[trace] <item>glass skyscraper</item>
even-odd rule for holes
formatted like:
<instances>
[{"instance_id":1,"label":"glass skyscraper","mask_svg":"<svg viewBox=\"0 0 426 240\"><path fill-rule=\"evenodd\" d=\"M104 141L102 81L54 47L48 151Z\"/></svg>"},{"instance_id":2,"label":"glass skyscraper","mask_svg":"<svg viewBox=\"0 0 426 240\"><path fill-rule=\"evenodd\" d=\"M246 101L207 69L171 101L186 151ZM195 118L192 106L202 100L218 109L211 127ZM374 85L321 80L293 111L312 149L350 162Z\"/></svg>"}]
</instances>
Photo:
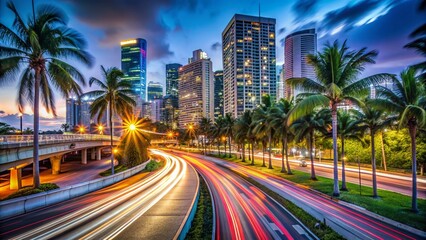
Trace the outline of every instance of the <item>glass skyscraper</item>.
<instances>
[{"instance_id":1,"label":"glass skyscraper","mask_svg":"<svg viewBox=\"0 0 426 240\"><path fill-rule=\"evenodd\" d=\"M182 65L177 63L173 63L171 64L167 64L166 67L166 95L172 95L176 97L178 96L178 84L179 72L179 68L183 66Z\"/></svg>"},{"instance_id":2,"label":"glass skyscraper","mask_svg":"<svg viewBox=\"0 0 426 240\"><path fill-rule=\"evenodd\" d=\"M147 85L146 70L147 62L146 64L147 56L147 43L145 39L137 38L136 39L132 39L121 41L121 69L124 73L125 77L123 79L130 81L132 84L132 89L135 93L136 101L139 95L142 101L147 101Z\"/></svg>"},{"instance_id":3,"label":"glass skyscraper","mask_svg":"<svg viewBox=\"0 0 426 240\"><path fill-rule=\"evenodd\" d=\"M221 117L224 115L223 112L223 71L221 70L219 70L214 72L214 79L215 77L214 84L214 117L216 118Z\"/></svg>"},{"instance_id":4,"label":"glass skyscraper","mask_svg":"<svg viewBox=\"0 0 426 240\"><path fill-rule=\"evenodd\" d=\"M162 85L158 82L149 82L148 85L148 101L152 101L152 100L161 98L163 95L163 89Z\"/></svg>"}]
</instances>

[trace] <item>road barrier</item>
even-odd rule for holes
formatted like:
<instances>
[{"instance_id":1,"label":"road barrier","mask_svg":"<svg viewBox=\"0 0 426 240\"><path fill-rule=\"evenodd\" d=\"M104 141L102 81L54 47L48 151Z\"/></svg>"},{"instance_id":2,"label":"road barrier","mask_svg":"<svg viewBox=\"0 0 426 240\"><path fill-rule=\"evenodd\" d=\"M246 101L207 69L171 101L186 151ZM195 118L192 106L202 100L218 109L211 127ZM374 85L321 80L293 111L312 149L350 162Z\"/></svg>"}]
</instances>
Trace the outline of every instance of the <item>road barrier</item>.
<instances>
[{"instance_id":1,"label":"road barrier","mask_svg":"<svg viewBox=\"0 0 426 240\"><path fill-rule=\"evenodd\" d=\"M145 168L149 161L135 167L116 174L87 182L66 187L49 191L2 201L0 203L0 219L5 219L32 211L44 207L80 196L100 189L111 185L136 174L145 169Z\"/></svg>"}]
</instances>

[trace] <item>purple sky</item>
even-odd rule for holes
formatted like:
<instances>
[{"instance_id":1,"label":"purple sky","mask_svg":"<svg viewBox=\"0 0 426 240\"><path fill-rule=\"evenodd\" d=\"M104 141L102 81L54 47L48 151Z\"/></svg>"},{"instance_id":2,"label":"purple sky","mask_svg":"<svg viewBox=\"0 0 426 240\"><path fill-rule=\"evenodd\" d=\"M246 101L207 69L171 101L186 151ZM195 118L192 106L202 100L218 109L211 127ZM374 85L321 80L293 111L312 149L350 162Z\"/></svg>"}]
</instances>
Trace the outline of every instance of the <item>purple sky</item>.
<instances>
[{"instance_id":1,"label":"purple sky","mask_svg":"<svg viewBox=\"0 0 426 240\"><path fill-rule=\"evenodd\" d=\"M88 50L96 59L95 65L91 70L77 65L87 78L92 76L100 77L99 65L120 67L120 40L139 37L144 38L148 41L148 81L165 83L165 64L175 62L185 64L192 51L201 48L212 58L214 70L222 69L221 42L221 34L225 26L235 13L258 15L258 1L194 0L158 0L154 1L128 0L106 0L100 1L78 0L35 0L36 5L52 2L66 12L70 18L69 25L82 33L88 41ZM424 14L417 11L419 1L389 0L368 0L364 1L344 0L335 1L317 0L284 1L279 0L261 0L261 16L277 18L277 63L282 64L284 60L284 50L281 43L285 36L295 30L307 27L316 27L318 32L318 45L320 50L325 42L337 39L341 41L347 39L351 48L367 47L379 51L377 63L366 68L365 74L372 74L382 72L397 73L407 66L420 61L421 57L411 50L402 48L410 40L408 36L425 19ZM16 99L16 83L9 86L0 85L0 121L18 126ZM44 112L41 129L58 129L64 121L65 111L65 100L57 96L58 118L53 119ZM0 21L10 27L13 20L11 13L6 7L6 0L0 0ZM25 19L30 14L31 0L17 0L13 1ZM32 127L31 120L31 110L30 106L24 119L24 126Z\"/></svg>"}]
</instances>

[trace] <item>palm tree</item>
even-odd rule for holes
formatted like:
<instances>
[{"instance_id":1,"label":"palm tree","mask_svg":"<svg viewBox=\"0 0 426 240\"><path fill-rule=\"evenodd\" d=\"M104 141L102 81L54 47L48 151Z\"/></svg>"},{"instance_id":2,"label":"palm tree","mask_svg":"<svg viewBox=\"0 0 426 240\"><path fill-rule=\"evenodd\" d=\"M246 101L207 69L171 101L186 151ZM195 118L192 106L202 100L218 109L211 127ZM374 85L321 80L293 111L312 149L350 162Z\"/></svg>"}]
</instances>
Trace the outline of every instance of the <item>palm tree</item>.
<instances>
[{"instance_id":1,"label":"palm tree","mask_svg":"<svg viewBox=\"0 0 426 240\"><path fill-rule=\"evenodd\" d=\"M416 141L417 130L425 126L426 126L426 89L419 84L421 78L417 76L414 68L409 68L409 69L402 71L400 75L400 81L394 81L395 86L393 91L383 87L378 87L377 92L377 98L373 102L374 106L380 109L384 109L391 112L398 114L399 128L406 127L408 128L411 140L412 170L412 211L418 212L417 201L417 182Z\"/></svg>"},{"instance_id":2,"label":"palm tree","mask_svg":"<svg viewBox=\"0 0 426 240\"><path fill-rule=\"evenodd\" d=\"M323 109L321 110L304 116L295 121L292 125L292 129L295 135L296 141L300 141L304 138L306 138L308 146L309 155L311 163L311 180L317 180L315 172L314 163L313 149L314 135L315 131L318 130L322 132L326 131L327 127L330 123L328 121L330 113L330 109Z\"/></svg>"},{"instance_id":3,"label":"palm tree","mask_svg":"<svg viewBox=\"0 0 426 240\"><path fill-rule=\"evenodd\" d=\"M130 96L135 93L131 89L131 83L121 79L125 75L122 71L115 67L106 69L101 65L101 70L103 78L103 81L93 77L90 78L89 85L91 86L94 84L98 86L101 90L95 90L87 93L84 95L95 99L90 107L91 118L97 115L97 121L99 122L108 109L109 115L111 151L113 148L113 141L114 127L112 119L115 113L124 119L132 110L136 103ZM114 174L114 155L112 150L111 153L111 173Z\"/></svg>"},{"instance_id":4,"label":"palm tree","mask_svg":"<svg viewBox=\"0 0 426 240\"><path fill-rule=\"evenodd\" d=\"M202 143L203 149L204 154L206 154L206 139L208 134L209 134L212 123L210 119L204 117L200 119L199 124L199 129L200 133L204 136L203 139Z\"/></svg>"},{"instance_id":5,"label":"palm tree","mask_svg":"<svg viewBox=\"0 0 426 240\"><path fill-rule=\"evenodd\" d=\"M288 174L292 174L288 159L288 146L289 134L290 134L288 125L287 124L289 113L293 107L292 101L289 101L284 99L280 99L280 100L271 110L271 123L273 127L277 132L281 139L282 147L282 168L281 172L287 172ZM286 167L284 161L284 157L286 162ZM287 170L286 168L287 165Z\"/></svg>"},{"instance_id":6,"label":"palm tree","mask_svg":"<svg viewBox=\"0 0 426 240\"><path fill-rule=\"evenodd\" d=\"M262 103L259 107L254 110L253 115L253 120L255 123L254 131L258 138L262 141L263 153L263 166L265 166L264 156L264 152L266 148L266 140L268 143L269 150L268 153L269 159L268 168L272 170L271 148L272 150L272 135L274 130L271 121L272 119L270 114L273 106L273 104L269 95L262 96Z\"/></svg>"},{"instance_id":7,"label":"palm tree","mask_svg":"<svg viewBox=\"0 0 426 240\"><path fill-rule=\"evenodd\" d=\"M65 123L61 125L61 128L64 129L64 132L67 132L70 127L69 124Z\"/></svg>"},{"instance_id":8,"label":"palm tree","mask_svg":"<svg viewBox=\"0 0 426 240\"><path fill-rule=\"evenodd\" d=\"M393 75L383 73L370 76L359 80L358 77L362 72L367 64L375 63L374 58L379 54L375 51L367 52L366 47L356 51L350 51L345 42L340 46L337 40L331 45L327 42L323 51L313 55L308 55L307 60L309 64L313 66L316 74L316 79L304 78L297 78L289 79L288 83L292 86L300 88L306 92L300 96L304 97L293 110L289 120L291 122L298 118L311 112L317 107L321 106L330 108L332 117L332 130L334 167L333 171L334 175L334 179L333 196L340 196L338 178L338 159L337 136L337 105L345 101L355 103L358 101L354 96L359 93L367 92L371 84L375 85L387 79L391 79Z\"/></svg>"},{"instance_id":9,"label":"palm tree","mask_svg":"<svg viewBox=\"0 0 426 240\"><path fill-rule=\"evenodd\" d=\"M55 99L52 85L63 97L68 98L71 92L78 95L82 92L79 84L85 85L85 80L83 76L76 68L63 60L74 59L88 66L92 66L92 56L85 51L86 43L83 37L76 31L67 26L67 18L62 10L50 5L44 5L35 12L33 7L33 16L25 23L13 3L8 1L7 6L13 13L15 18L12 29L0 23L0 39L6 46L0 46L0 84L10 83L12 80L19 79L18 106L21 113L26 103L33 105L34 117L34 130L33 167L34 187L40 187L39 166L39 128L40 96L43 106L56 117ZM18 72L22 69L22 73L17 77Z\"/></svg>"},{"instance_id":10,"label":"palm tree","mask_svg":"<svg viewBox=\"0 0 426 240\"><path fill-rule=\"evenodd\" d=\"M212 127L212 132L213 136L216 140L218 152L218 153L220 157L220 146L222 135L223 129L225 124L224 119L223 117L218 117L215 121L215 122ZM225 149L226 149L226 145L225 144ZM226 150L225 151L225 156L226 154Z\"/></svg>"},{"instance_id":11,"label":"palm tree","mask_svg":"<svg viewBox=\"0 0 426 240\"><path fill-rule=\"evenodd\" d=\"M251 111L247 110L236 120L235 125L235 139L242 144L242 147L243 157L242 161L245 162L245 144L248 139L249 133L248 135L248 131L250 131L251 119L252 121Z\"/></svg>"},{"instance_id":12,"label":"palm tree","mask_svg":"<svg viewBox=\"0 0 426 240\"><path fill-rule=\"evenodd\" d=\"M356 140L362 143L364 143L362 136L361 128L357 125L361 122L357 119L355 119L353 115L346 111L338 111L338 134L340 138L341 142L341 148L342 170L342 185L340 190L347 191L345 171L345 139L351 139Z\"/></svg>"},{"instance_id":13,"label":"palm tree","mask_svg":"<svg viewBox=\"0 0 426 240\"><path fill-rule=\"evenodd\" d=\"M372 107L368 103L368 99L365 103L359 103L360 111L354 109L353 111L356 118L360 123L360 128L368 129L370 134L371 148L372 175L373 197L376 198L378 197L377 190L376 166L375 147L375 137L376 133L382 130L396 120L396 119L392 117L388 117L384 110L380 110L376 108Z\"/></svg>"},{"instance_id":14,"label":"palm tree","mask_svg":"<svg viewBox=\"0 0 426 240\"><path fill-rule=\"evenodd\" d=\"M229 152L229 157L231 157L231 142L234 132L233 133L233 128L235 121L235 120L230 113L227 113L224 118L224 124L223 133L227 136L228 140ZM226 153L225 154L226 156Z\"/></svg>"},{"instance_id":15,"label":"palm tree","mask_svg":"<svg viewBox=\"0 0 426 240\"><path fill-rule=\"evenodd\" d=\"M2 122L0 122L0 135L6 135L11 133L16 130L15 128L6 123Z\"/></svg>"}]
</instances>

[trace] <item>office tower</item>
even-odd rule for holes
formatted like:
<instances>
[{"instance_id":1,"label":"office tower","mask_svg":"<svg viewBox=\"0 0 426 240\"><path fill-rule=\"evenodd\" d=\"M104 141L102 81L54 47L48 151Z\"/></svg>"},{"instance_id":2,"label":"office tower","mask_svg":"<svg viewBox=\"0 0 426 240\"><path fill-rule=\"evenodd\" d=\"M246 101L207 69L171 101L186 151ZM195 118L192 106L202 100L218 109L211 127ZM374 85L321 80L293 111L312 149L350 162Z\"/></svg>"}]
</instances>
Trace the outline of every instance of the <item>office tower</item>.
<instances>
[{"instance_id":1,"label":"office tower","mask_svg":"<svg viewBox=\"0 0 426 240\"><path fill-rule=\"evenodd\" d=\"M244 111L256 108L262 101L262 96L269 94L274 102L276 95L276 62L275 19L269 18L236 14L230 21L222 33L222 37L224 92L224 113L230 113L235 117L241 116Z\"/></svg>"},{"instance_id":2,"label":"office tower","mask_svg":"<svg viewBox=\"0 0 426 240\"><path fill-rule=\"evenodd\" d=\"M307 54L315 54L317 50L317 37L315 29L308 29L292 33L285 38L285 48L284 52L285 56L285 80L292 78L299 78L304 77L308 78L315 79L315 73L313 67L307 63ZM301 91L292 87L288 86L287 81L286 83L288 89L286 92L286 98L289 99L292 97L296 97Z\"/></svg>"},{"instance_id":3,"label":"office tower","mask_svg":"<svg viewBox=\"0 0 426 240\"><path fill-rule=\"evenodd\" d=\"M214 117L214 77L212 69L212 63L206 54L200 50L193 51L193 57L189 59L188 64L180 68L178 85L179 93L178 99L180 115L179 116L179 128L185 128L189 124L198 124L201 118L205 117L211 119Z\"/></svg>"},{"instance_id":4,"label":"office tower","mask_svg":"<svg viewBox=\"0 0 426 240\"><path fill-rule=\"evenodd\" d=\"M151 103L151 115L150 120L151 118L152 122L162 122L163 120L164 100L161 98L156 98L158 99L153 99Z\"/></svg>"},{"instance_id":5,"label":"office tower","mask_svg":"<svg viewBox=\"0 0 426 240\"><path fill-rule=\"evenodd\" d=\"M158 82L149 82L148 85L148 101L151 101L155 99L161 98L163 95L163 89L162 85Z\"/></svg>"},{"instance_id":6,"label":"office tower","mask_svg":"<svg viewBox=\"0 0 426 240\"><path fill-rule=\"evenodd\" d=\"M172 63L174 64L167 64L166 67L166 95L172 95L176 97L178 96L178 84L179 72L179 68L183 65L176 63Z\"/></svg>"},{"instance_id":7,"label":"office tower","mask_svg":"<svg viewBox=\"0 0 426 240\"><path fill-rule=\"evenodd\" d=\"M163 98L164 102L163 121L167 126L173 128L171 129L175 129L179 126L177 126L178 110L178 97L173 95L167 95Z\"/></svg>"},{"instance_id":8,"label":"office tower","mask_svg":"<svg viewBox=\"0 0 426 240\"><path fill-rule=\"evenodd\" d=\"M285 98L285 90L284 73L284 64L282 65L277 65L277 99L277 103L280 99Z\"/></svg>"},{"instance_id":9,"label":"office tower","mask_svg":"<svg viewBox=\"0 0 426 240\"><path fill-rule=\"evenodd\" d=\"M138 38L126 40L121 42L121 69L125 75L123 79L130 81L132 85L132 89L135 93L134 98L137 102L139 97L141 101L147 101L147 81L146 77L147 43L145 39Z\"/></svg>"},{"instance_id":10,"label":"office tower","mask_svg":"<svg viewBox=\"0 0 426 240\"><path fill-rule=\"evenodd\" d=\"M70 127L70 129L72 129L79 125L80 107L79 101L78 98L74 97L75 98L68 98L66 101L66 125L67 123Z\"/></svg>"},{"instance_id":11,"label":"office tower","mask_svg":"<svg viewBox=\"0 0 426 240\"><path fill-rule=\"evenodd\" d=\"M223 71L221 70L214 72L214 117L216 118L220 117L224 115L223 110Z\"/></svg>"},{"instance_id":12,"label":"office tower","mask_svg":"<svg viewBox=\"0 0 426 240\"><path fill-rule=\"evenodd\" d=\"M95 126L99 124L102 124L106 126L110 126L107 122L107 116L108 114L106 110L98 123L98 117L97 116L91 117L90 111L90 107L95 99L96 98L90 98L86 96L85 96L80 99L80 108L79 125L81 125L85 127L87 132L91 133L95 130ZM116 118L118 117L114 117L113 121L117 121ZM113 124L117 125L117 122Z\"/></svg>"}]
</instances>

